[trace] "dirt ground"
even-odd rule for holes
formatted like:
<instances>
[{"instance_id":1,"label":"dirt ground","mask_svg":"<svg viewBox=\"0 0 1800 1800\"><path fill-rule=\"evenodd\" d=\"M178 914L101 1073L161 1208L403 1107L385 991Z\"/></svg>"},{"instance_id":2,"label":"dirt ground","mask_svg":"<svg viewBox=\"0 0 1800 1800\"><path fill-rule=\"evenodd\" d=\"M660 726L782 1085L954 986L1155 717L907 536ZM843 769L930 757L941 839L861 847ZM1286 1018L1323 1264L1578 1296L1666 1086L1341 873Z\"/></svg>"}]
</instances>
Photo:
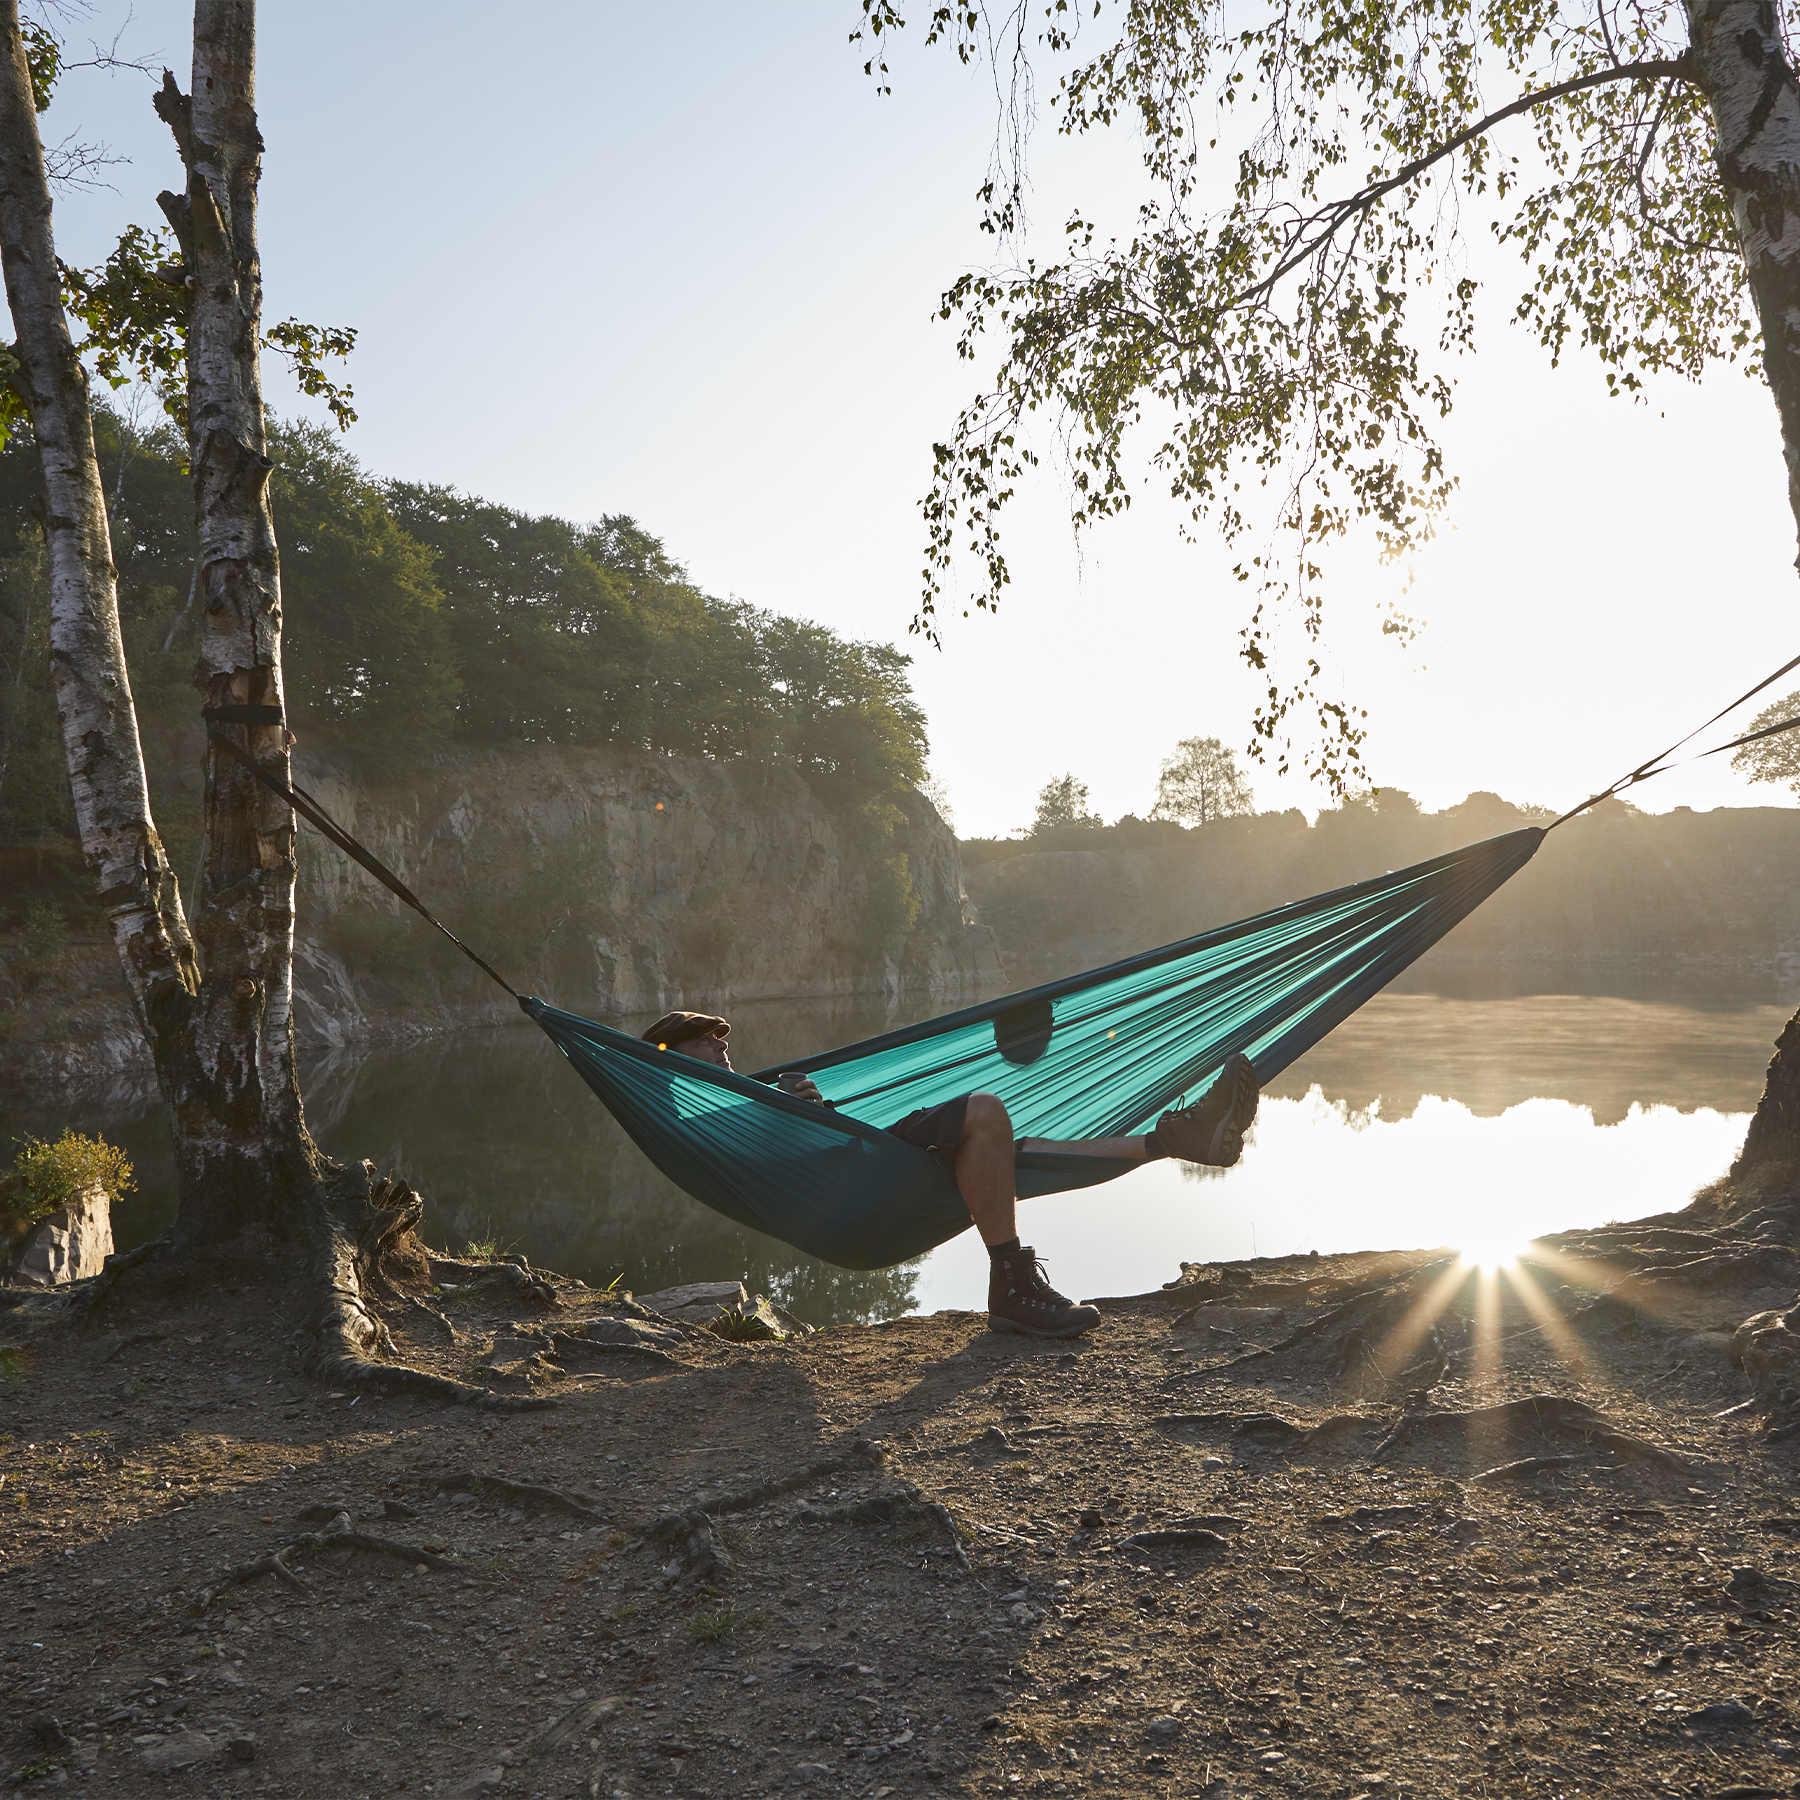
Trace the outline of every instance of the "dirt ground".
<instances>
[{"instance_id":1,"label":"dirt ground","mask_svg":"<svg viewBox=\"0 0 1800 1800\"><path fill-rule=\"evenodd\" d=\"M1794 1441L1770 1442L1726 1353L1731 1326L1794 1289L1657 1283L1566 1245L1498 1278L1424 1256L1296 1259L1190 1271L1188 1286L1107 1305L1101 1330L1076 1346L996 1336L961 1312L766 1344L731 1344L566 1284L548 1311L452 1286L390 1321L413 1359L553 1407L502 1412L336 1392L297 1374L292 1325L259 1287L170 1296L145 1276L85 1325L40 1331L0 1353L0 1786L106 1795L1367 1795L1800 1795L1800 1509ZM1393 1278L1381 1307L1343 1301Z\"/></svg>"}]
</instances>

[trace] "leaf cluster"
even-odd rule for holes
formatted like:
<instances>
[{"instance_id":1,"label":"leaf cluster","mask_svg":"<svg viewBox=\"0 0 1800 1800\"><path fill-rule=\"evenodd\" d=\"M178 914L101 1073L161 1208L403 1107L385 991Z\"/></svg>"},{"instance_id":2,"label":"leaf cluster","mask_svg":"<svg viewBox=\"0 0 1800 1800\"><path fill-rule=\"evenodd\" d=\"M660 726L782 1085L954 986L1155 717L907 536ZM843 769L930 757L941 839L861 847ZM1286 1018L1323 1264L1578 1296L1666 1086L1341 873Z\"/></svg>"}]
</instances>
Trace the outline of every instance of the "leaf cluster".
<instances>
[{"instance_id":1,"label":"leaf cluster","mask_svg":"<svg viewBox=\"0 0 1800 1800\"><path fill-rule=\"evenodd\" d=\"M1474 351L1486 300L1465 256L1471 229L1517 254L1524 276L1504 306L1556 362L1578 347L1598 361L1611 392L1637 395L1653 375L1698 376L1721 361L1756 372L1757 340L1728 202L1712 159L1707 109L1686 61L1686 13L1672 1L1402 0L1374 9L1352 0L1264 0L1224 9L1202 0L1131 0L1094 6L1084 42L1061 0L1020 1L997 18L985 5L937 6L925 36L993 69L1002 99L994 166L980 191L981 223L1016 260L957 279L941 298L963 358L992 371L934 454L919 629L931 632L952 571L970 559L975 606L996 606L1011 577L1000 525L1049 436L1067 475L1072 522L1084 529L1129 507L1145 462L1199 531L1222 538L1249 596L1240 654L1266 678L1251 751L1286 768L1304 727L1307 772L1340 786L1359 769L1364 714L1320 686L1329 547L1357 533L1390 558L1428 539L1455 486L1440 442L1458 359ZM1030 98L1035 62L1059 69L1049 110L1066 136L1134 133L1143 177L1132 222L1110 228L1077 207L1051 255L1027 255L1019 97ZM901 16L883 0L864 0L862 28L878 75Z\"/></svg>"},{"instance_id":2,"label":"leaf cluster","mask_svg":"<svg viewBox=\"0 0 1800 1800\"><path fill-rule=\"evenodd\" d=\"M68 1130L52 1142L29 1136L22 1139L10 1170L0 1181L0 1240L21 1236L43 1218L69 1204L91 1186L98 1185L114 1203L124 1199L137 1187L132 1165L124 1151L100 1138Z\"/></svg>"}]
</instances>

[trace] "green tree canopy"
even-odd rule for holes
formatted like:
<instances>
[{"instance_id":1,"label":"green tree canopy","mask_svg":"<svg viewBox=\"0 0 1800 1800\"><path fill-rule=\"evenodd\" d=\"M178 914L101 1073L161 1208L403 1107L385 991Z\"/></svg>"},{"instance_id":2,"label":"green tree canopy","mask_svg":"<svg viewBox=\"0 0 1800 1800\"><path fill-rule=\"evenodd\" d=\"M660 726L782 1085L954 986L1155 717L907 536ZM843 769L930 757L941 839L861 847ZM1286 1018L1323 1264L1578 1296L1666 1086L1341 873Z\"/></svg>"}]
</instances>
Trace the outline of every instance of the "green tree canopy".
<instances>
[{"instance_id":1,"label":"green tree canopy","mask_svg":"<svg viewBox=\"0 0 1800 1800\"><path fill-rule=\"evenodd\" d=\"M1002 98L995 160L981 191L981 223L1000 247L999 266L956 279L941 300L963 356L994 372L935 450L922 621L928 627L954 563L971 558L975 603L996 605L1011 576L1000 530L1006 510L1043 447L1032 416L1044 416L1070 468L1073 522L1084 528L1130 503L1139 447L1178 503L1232 546L1249 601L1241 654L1265 679L1252 748L1286 762L1302 738L1309 770L1340 782L1359 767L1363 714L1320 686L1324 556L1332 541L1364 530L1388 554L1426 537L1454 485L1438 432L1454 401L1453 373L1491 308L1460 239L1473 230L1518 253L1519 278L1493 297L1554 359L1585 348L1613 393L1634 394L1660 373L1695 379L1721 361L1763 367L1777 395L1797 513L1800 509L1800 246L1769 220L1793 218L1800 181L1800 96L1786 51L1784 9L1726 7L1588 0L1520 7L1298 0L1220 7L1197 0L1024 0L1007 8L941 3L922 13L926 41L991 67ZM1039 92L1059 133L1079 139L1135 127L1142 167L1135 212L1077 202L1050 246L1026 239L1024 145ZM896 0L861 0L867 68L886 89L892 40L905 23Z\"/></svg>"}]
</instances>

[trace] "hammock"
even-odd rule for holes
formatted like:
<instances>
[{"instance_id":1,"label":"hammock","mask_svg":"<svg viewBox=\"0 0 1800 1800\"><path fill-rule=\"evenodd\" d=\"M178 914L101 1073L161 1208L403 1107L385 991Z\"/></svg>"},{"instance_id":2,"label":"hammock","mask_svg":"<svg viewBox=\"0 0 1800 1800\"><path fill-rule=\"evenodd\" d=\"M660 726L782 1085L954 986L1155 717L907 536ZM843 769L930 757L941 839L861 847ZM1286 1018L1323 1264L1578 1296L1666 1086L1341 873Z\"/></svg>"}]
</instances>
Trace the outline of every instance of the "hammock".
<instances>
[{"instance_id":1,"label":"hammock","mask_svg":"<svg viewBox=\"0 0 1800 1800\"><path fill-rule=\"evenodd\" d=\"M846 1268L880 1268L917 1256L968 1228L969 1216L945 1160L884 1130L910 1112L977 1090L994 1093L1007 1105L1018 1138L1081 1139L1145 1132L1162 1111L1200 1093L1234 1051L1247 1054L1265 1084L1394 978L1530 860L1545 832L1531 827L1089 971L780 1067L810 1074L832 1108L793 1098L767 1084L777 1072L732 1073L529 997L520 1001L651 1161L687 1193L730 1218ZM1024 1198L1108 1181L1141 1164L1085 1154L1020 1150L1016 1191Z\"/></svg>"},{"instance_id":2,"label":"hammock","mask_svg":"<svg viewBox=\"0 0 1800 1800\"><path fill-rule=\"evenodd\" d=\"M212 741L450 941L537 1021L650 1160L689 1195L737 1221L845 1268L880 1268L917 1256L967 1229L970 1218L945 1161L886 1132L909 1112L978 1090L1001 1097L1020 1138L1080 1139L1142 1133L1165 1110L1199 1094L1234 1052L1246 1053L1265 1085L1426 951L1527 863L1548 832L1624 790L1678 766L1670 759L1712 725L1800 665L1798 655L1672 745L1545 826L1522 829L1393 873L1305 900L1125 960L782 1066L811 1075L830 1107L796 1099L767 1084L777 1072L731 1073L519 993L301 786L280 780L219 726L282 723L279 708L220 704L203 709ZM1092 1155L1021 1149L1016 1160L1016 1193L1025 1198L1101 1183L1141 1164ZM1708 758L1800 727L1791 717L1696 754Z\"/></svg>"}]
</instances>

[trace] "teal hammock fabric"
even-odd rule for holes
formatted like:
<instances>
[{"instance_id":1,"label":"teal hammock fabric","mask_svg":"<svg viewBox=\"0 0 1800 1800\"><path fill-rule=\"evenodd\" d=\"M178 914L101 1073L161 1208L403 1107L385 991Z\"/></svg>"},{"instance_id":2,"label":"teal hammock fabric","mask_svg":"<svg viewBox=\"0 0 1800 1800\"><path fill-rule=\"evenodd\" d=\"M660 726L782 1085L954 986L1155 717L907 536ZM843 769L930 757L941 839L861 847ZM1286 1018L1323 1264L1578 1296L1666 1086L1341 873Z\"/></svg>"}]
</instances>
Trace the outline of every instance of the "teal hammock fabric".
<instances>
[{"instance_id":1,"label":"teal hammock fabric","mask_svg":"<svg viewBox=\"0 0 1800 1800\"><path fill-rule=\"evenodd\" d=\"M653 1163L688 1194L735 1220L840 1266L877 1269L918 1255L966 1229L969 1218L945 1160L888 1134L885 1128L912 1111L978 1090L1003 1099L1020 1138L1082 1139L1141 1133L1166 1109L1197 1097L1233 1052L1247 1053L1265 1084L1399 974L1519 870L1535 854L1545 831L1532 827L1079 974L780 1067L809 1073L832 1106L797 1100L767 1085L776 1071L730 1073L529 997L520 1001ZM1083 1155L1020 1151L1016 1173L1021 1198L1112 1180L1135 1164Z\"/></svg>"}]
</instances>

